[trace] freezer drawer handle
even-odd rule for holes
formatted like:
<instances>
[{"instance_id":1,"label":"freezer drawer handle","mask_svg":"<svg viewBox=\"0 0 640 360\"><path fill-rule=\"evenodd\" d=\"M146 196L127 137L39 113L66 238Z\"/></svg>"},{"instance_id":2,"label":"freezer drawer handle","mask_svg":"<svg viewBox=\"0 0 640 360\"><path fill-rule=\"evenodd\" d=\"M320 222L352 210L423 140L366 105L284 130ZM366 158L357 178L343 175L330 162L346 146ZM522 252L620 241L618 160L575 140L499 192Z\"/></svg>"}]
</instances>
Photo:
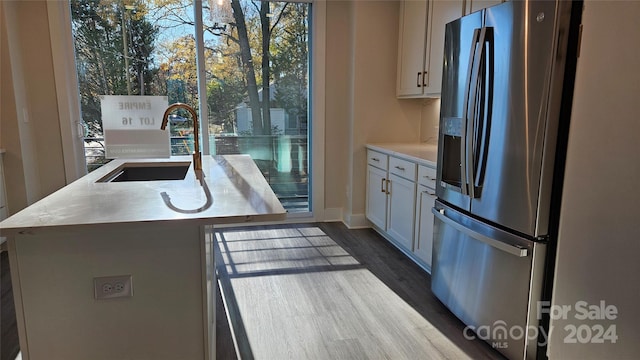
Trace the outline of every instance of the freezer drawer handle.
<instances>
[{"instance_id":1,"label":"freezer drawer handle","mask_svg":"<svg viewBox=\"0 0 640 360\"><path fill-rule=\"evenodd\" d=\"M483 235L472 230L458 223L446 216L444 209L440 209L432 208L432 212L439 220L461 232L473 238L505 252L520 257L526 257L528 254L528 249L520 247L516 245L510 245L502 242Z\"/></svg>"}]
</instances>

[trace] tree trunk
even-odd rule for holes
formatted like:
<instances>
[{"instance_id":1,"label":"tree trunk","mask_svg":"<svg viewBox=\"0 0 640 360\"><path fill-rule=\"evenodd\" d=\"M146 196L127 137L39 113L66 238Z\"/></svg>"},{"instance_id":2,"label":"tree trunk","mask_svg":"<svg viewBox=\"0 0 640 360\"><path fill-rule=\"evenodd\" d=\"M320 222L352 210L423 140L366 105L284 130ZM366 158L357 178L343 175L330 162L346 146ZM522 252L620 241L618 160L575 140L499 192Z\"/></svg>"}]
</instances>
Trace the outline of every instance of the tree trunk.
<instances>
[{"instance_id":1,"label":"tree trunk","mask_svg":"<svg viewBox=\"0 0 640 360\"><path fill-rule=\"evenodd\" d=\"M231 0L232 9L238 32L238 38L240 46L242 60L247 83L250 106L252 114L253 130L253 135L260 135L264 133L260 108L255 71L252 59L244 14L240 4L239 0Z\"/></svg>"}]
</instances>

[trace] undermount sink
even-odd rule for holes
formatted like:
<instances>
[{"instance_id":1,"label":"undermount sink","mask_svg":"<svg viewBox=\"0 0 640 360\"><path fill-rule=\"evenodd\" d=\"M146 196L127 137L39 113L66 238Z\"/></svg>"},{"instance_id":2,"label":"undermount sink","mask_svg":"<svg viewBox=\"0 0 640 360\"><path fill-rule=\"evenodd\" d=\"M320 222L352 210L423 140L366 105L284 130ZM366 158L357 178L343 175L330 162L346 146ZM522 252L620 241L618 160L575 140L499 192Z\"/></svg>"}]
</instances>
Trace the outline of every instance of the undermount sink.
<instances>
[{"instance_id":1,"label":"undermount sink","mask_svg":"<svg viewBox=\"0 0 640 360\"><path fill-rule=\"evenodd\" d=\"M186 176L188 170L191 164L190 162L151 162L147 163L126 163L122 165L115 170L98 180L97 182L119 182L142 181L173 180L183 180Z\"/></svg>"}]
</instances>

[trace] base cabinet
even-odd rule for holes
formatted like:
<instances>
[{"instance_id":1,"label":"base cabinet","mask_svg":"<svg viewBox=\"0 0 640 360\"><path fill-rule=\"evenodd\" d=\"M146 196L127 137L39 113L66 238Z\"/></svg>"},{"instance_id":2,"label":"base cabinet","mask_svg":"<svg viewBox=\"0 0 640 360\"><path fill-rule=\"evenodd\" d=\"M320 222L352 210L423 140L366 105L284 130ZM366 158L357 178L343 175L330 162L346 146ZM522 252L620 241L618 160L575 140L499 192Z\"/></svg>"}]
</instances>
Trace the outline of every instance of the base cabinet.
<instances>
[{"instance_id":1,"label":"base cabinet","mask_svg":"<svg viewBox=\"0 0 640 360\"><path fill-rule=\"evenodd\" d=\"M391 173L389 187L389 207L387 232L398 244L409 250L412 250L414 234L414 216L415 192L416 186L415 182Z\"/></svg>"},{"instance_id":2,"label":"base cabinet","mask_svg":"<svg viewBox=\"0 0 640 360\"><path fill-rule=\"evenodd\" d=\"M433 230L434 218L431 211L435 201L435 181L436 169L422 164L368 149L366 216L380 233L409 257L430 272L433 241Z\"/></svg>"},{"instance_id":3,"label":"base cabinet","mask_svg":"<svg viewBox=\"0 0 640 360\"><path fill-rule=\"evenodd\" d=\"M415 242L414 253L427 267L430 271L432 261L433 235L434 223L434 217L431 211L435 203L436 197L435 190L423 185L419 185L417 191L416 215L415 236Z\"/></svg>"},{"instance_id":4,"label":"base cabinet","mask_svg":"<svg viewBox=\"0 0 640 360\"><path fill-rule=\"evenodd\" d=\"M387 205L387 197L386 188L387 174L386 170L381 169L371 165L368 165L367 170L367 207L366 213L369 220L379 228L386 229Z\"/></svg>"}]
</instances>

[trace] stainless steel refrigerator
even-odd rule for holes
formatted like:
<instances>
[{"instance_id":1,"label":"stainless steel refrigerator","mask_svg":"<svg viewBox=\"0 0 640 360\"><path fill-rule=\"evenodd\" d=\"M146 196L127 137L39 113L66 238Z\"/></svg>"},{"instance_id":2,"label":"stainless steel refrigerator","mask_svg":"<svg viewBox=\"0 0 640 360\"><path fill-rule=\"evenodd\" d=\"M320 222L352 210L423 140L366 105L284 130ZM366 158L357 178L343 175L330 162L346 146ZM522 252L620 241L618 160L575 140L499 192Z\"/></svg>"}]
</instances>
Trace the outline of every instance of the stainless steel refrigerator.
<instances>
[{"instance_id":1,"label":"stainless steel refrigerator","mask_svg":"<svg viewBox=\"0 0 640 360\"><path fill-rule=\"evenodd\" d=\"M467 327L464 335L470 338L481 338L510 358L534 358L544 351L545 325L540 322L539 302L543 295L543 279L549 276L549 248L554 245L549 233L557 221L551 204L559 197L564 159L561 154L566 143L567 125L573 81L577 45L573 35L576 31L576 9L581 3L566 1L510 1L466 16L446 25L445 50L441 104L436 201L432 274L432 291Z\"/></svg>"}]
</instances>

